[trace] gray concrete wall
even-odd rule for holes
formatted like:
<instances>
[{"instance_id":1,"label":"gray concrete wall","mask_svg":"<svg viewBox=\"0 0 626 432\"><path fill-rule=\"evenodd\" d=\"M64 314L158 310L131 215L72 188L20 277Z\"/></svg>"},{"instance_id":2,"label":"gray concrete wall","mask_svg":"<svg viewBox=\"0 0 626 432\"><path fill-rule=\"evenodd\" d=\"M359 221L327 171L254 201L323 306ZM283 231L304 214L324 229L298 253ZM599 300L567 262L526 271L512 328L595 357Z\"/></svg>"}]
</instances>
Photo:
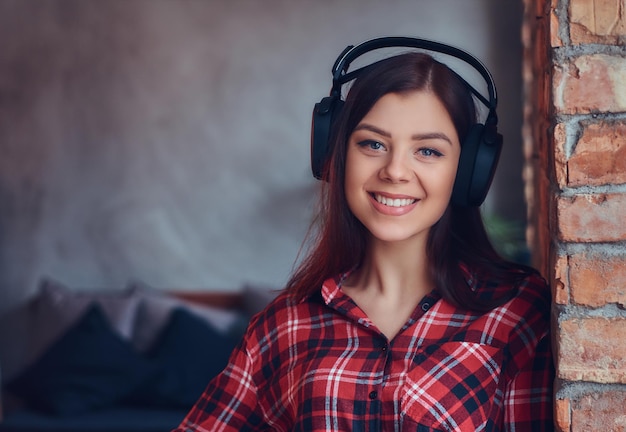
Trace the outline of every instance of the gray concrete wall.
<instances>
[{"instance_id":1,"label":"gray concrete wall","mask_svg":"<svg viewBox=\"0 0 626 432\"><path fill-rule=\"evenodd\" d=\"M495 0L345 0L339 1L243 0L0 0L0 297L0 311L31 294L45 275L77 288L121 287L134 278L162 288L238 289L247 283L280 287L287 279L311 218L316 185L309 172L310 115L314 103L329 92L331 63L345 46L376 36L407 35L437 39L473 51L494 71L501 95L501 127L507 138L504 160L512 160L514 169L502 169L489 205L523 217L520 142L520 2Z\"/></svg>"}]
</instances>

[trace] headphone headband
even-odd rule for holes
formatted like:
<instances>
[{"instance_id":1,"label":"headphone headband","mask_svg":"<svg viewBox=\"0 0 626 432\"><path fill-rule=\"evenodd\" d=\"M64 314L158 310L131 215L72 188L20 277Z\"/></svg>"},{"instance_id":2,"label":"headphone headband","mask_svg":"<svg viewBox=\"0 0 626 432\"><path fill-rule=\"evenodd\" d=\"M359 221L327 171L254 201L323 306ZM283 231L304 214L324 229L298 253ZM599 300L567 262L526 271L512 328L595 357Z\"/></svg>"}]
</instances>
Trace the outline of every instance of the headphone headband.
<instances>
[{"instance_id":1,"label":"headphone headband","mask_svg":"<svg viewBox=\"0 0 626 432\"><path fill-rule=\"evenodd\" d=\"M368 65L347 73L347 71L352 61L366 53L379 49L397 47L409 47L442 53L459 59L472 66L483 78L487 84L488 98L486 98L465 80L459 76L468 88L489 110L490 114L494 113L497 106L497 90L491 73L479 59L466 51L452 46L429 40L407 37L383 37L366 41L356 46L350 45L342 52L335 62L332 69L333 81L331 94L339 94L341 86L357 77Z\"/></svg>"}]
</instances>

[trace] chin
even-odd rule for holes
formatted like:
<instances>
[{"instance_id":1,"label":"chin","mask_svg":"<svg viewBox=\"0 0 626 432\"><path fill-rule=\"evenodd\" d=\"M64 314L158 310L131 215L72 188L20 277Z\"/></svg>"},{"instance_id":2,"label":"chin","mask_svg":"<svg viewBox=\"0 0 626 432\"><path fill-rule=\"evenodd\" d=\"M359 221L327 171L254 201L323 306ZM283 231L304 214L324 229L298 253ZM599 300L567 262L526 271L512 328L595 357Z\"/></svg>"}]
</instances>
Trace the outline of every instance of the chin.
<instances>
[{"instance_id":1,"label":"chin","mask_svg":"<svg viewBox=\"0 0 626 432\"><path fill-rule=\"evenodd\" d=\"M417 242L426 241L429 230L408 232L405 230L400 230L382 229L380 230L370 230L370 234L373 240L385 243L401 243L413 241Z\"/></svg>"}]
</instances>

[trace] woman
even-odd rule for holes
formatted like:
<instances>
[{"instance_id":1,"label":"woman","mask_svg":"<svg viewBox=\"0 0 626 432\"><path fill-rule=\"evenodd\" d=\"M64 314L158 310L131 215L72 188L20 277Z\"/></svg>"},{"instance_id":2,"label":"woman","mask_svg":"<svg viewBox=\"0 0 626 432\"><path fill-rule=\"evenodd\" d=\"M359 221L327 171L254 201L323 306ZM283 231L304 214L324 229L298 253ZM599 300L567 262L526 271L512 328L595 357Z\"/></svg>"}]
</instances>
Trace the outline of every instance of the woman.
<instances>
[{"instance_id":1,"label":"woman","mask_svg":"<svg viewBox=\"0 0 626 432\"><path fill-rule=\"evenodd\" d=\"M251 321L246 334L223 373L214 379L176 431L237 431L250 430L305 431L478 431L539 431L552 429L551 392L553 373L548 331L550 295L545 282L534 270L504 261L490 245L477 207L460 206L451 202L462 146L477 117L470 88L454 71L426 54L412 52L385 59L363 69L354 82L333 128L332 154L324 169L325 183L318 231L309 254L296 270L283 293Z\"/></svg>"}]
</instances>

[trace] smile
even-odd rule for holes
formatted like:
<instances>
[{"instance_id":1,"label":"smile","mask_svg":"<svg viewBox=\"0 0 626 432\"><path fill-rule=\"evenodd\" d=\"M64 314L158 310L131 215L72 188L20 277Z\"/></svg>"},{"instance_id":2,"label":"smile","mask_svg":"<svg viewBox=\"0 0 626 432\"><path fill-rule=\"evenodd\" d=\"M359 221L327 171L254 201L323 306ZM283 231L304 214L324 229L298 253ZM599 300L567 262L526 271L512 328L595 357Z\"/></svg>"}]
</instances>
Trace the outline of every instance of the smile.
<instances>
[{"instance_id":1,"label":"smile","mask_svg":"<svg viewBox=\"0 0 626 432\"><path fill-rule=\"evenodd\" d=\"M377 202L386 206L393 207L403 207L408 206L416 202L416 199L407 199L389 198L378 194L374 194L374 197Z\"/></svg>"}]
</instances>

